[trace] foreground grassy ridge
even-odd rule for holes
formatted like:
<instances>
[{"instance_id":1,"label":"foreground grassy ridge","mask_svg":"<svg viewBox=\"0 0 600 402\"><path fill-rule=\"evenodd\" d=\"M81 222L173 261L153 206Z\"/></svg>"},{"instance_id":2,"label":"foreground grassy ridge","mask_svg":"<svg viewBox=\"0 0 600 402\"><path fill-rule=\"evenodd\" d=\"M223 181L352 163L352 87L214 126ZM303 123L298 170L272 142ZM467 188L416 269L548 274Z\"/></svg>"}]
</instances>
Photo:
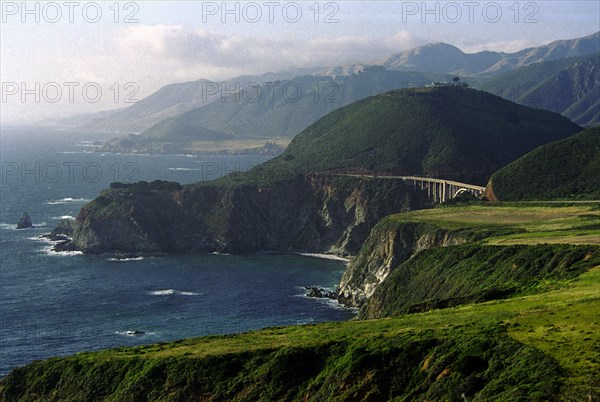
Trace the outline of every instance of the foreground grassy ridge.
<instances>
[{"instance_id":1,"label":"foreground grassy ridge","mask_svg":"<svg viewBox=\"0 0 600 402\"><path fill-rule=\"evenodd\" d=\"M490 237L485 241L489 244L540 244L547 243L592 244L600 245L600 204L594 205L551 205L541 206L505 203L498 204L485 204L466 206L445 207L427 210L420 210L391 216L385 219L395 223L412 222L421 222L430 224L442 229L453 230L473 230L479 228L489 230L497 229L498 235ZM502 233L508 229L514 229L514 233L506 235Z\"/></svg>"},{"instance_id":2,"label":"foreground grassy ridge","mask_svg":"<svg viewBox=\"0 0 600 402\"><path fill-rule=\"evenodd\" d=\"M571 281L566 287L541 294L408 315L399 318L276 328L236 335L208 337L134 348L123 348L37 362L12 372L2 383L3 400L190 400L220 400L224 399L257 400L461 400L463 392L469 400L586 400L590 393L596 399L600 390L600 347L597 336L600 331L600 266Z\"/></svg>"},{"instance_id":3,"label":"foreground grassy ridge","mask_svg":"<svg viewBox=\"0 0 600 402\"><path fill-rule=\"evenodd\" d=\"M455 266L477 275L479 262L498 268L464 282L450 271L444 281L484 296L492 284L508 284L511 298L481 302L485 297L462 301L478 303L439 309L393 318L268 329L241 334L200 338L133 348L122 348L36 362L12 372L0 384L2 400L108 400L119 401L142 400L341 400L454 401L473 400L498 401L541 400L596 400L600 394L600 264L591 269L589 265L598 264L598 247L565 245L501 246L485 244L509 236L519 236L526 242L546 243L540 234L562 231L565 239L581 237L578 233L597 230L599 210L593 206L564 206L472 205L411 212L386 218L382 224L394 225L407 222L425 223L433 227L471 234L475 243L421 251L409 263L428 257L431 264ZM427 295L419 294L414 300L427 300ZM481 285L481 292L468 288Z\"/></svg>"}]
</instances>

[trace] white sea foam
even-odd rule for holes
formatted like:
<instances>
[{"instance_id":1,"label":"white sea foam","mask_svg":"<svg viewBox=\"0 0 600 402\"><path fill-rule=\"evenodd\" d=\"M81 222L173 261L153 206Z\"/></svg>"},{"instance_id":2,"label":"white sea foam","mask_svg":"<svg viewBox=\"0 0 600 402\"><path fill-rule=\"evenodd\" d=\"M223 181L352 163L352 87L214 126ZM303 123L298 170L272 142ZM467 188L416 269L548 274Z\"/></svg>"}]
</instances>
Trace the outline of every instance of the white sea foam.
<instances>
[{"instance_id":1,"label":"white sea foam","mask_svg":"<svg viewBox=\"0 0 600 402\"><path fill-rule=\"evenodd\" d=\"M0 222L0 227L1 229L10 230L20 230L22 229L16 229L17 223L14 223ZM32 229L41 228L46 226L48 222L41 222L34 224ZM24 229L22 230L27 230L28 229Z\"/></svg>"},{"instance_id":2,"label":"white sea foam","mask_svg":"<svg viewBox=\"0 0 600 402\"><path fill-rule=\"evenodd\" d=\"M116 334L124 336L138 336L149 335L153 335L156 333L152 332L148 332L137 330L127 330L123 331L115 331L115 335ZM135 332L138 331L138 333Z\"/></svg>"},{"instance_id":3,"label":"white sea foam","mask_svg":"<svg viewBox=\"0 0 600 402\"><path fill-rule=\"evenodd\" d=\"M296 253L292 253L294 254L311 257L323 259L333 260L337 261L348 262L350 261L350 259L341 257L334 255L319 253L307 253L300 252Z\"/></svg>"},{"instance_id":4,"label":"white sea foam","mask_svg":"<svg viewBox=\"0 0 600 402\"><path fill-rule=\"evenodd\" d=\"M199 171L202 169L194 168L177 167L175 168L169 168L166 170L175 171Z\"/></svg>"},{"instance_id":5,"label":"white sea foam","mask_svg":"<svg viewBox=\"0 0 600 402\"><path fill-rule=\"evenodd\" d=\"M359 309L355 307L349 307L344 305L340 303L335 299L324 297L319 298L317 297L311 297L306 294L310 291L301 285L296 287L299 291L299 293L292 296L293 297L308 298L316 302L338 310L350 311L354 313L358 313ZM336 289L332 287L328 287L318 286L313 286L327 291L334 292ZM308 287L313 287L312 285Z\"/></svg>"},{"instance_id":6,"label":"white sea foam","mask_svg":"<svg viewBox=\"0 0 600 402\"><path fill-rule=\"evenodd\" d=\"M53 248L55 246L51 246L45 247L41 249L42 252L48 255L54 256L69 257L78 256L83 255L83 252L79 251L54 251Z\"/></svg>"},{"instance_id":7,"label":"white sea foam","mask_svg":"<svg viewBox=\"0 0 600 402\"><path fill-rule=\"evenodd\" d=\"M64 204L69 203L82 203L91 201L90 199L82 198L78 198L66 197L59 200L52 200L47 202L47 204L52 205Z\"/></svg>"},{"instance_id":8,"label":"white sea foam","mask_svg":"<svg viewBox=\"0 0 600 402\"><path fill-rule=\"evenodd\" d=\"M66 219L73 220L77 219L73 216L69 215L62 215L60 216L56 216L50 218L52 219L59 220Z\"/></svg>"},{"instance_id":9,"label":"white sea foam","mask_svg":"<svg viewBox=\"0 0 600 402\"><path fill-rule=\"evenodd\" d=\"M128 262L131 261L139 261L144 260L144 257L139 256L139 257L121 258L108 258L107 261Z\"/></svg>"},{"instance_id":10,"label":"white sea foam","mask_svg":"<svg viewBox=\"0 0 600 402\"><path fill-rule=\"evenodd\" d=\"M191 292L187 291L181 291L173 289L168 289L164 290L158 290L149 292L150 295L164 296L165 295L171 295L175 294L176 295L191 296L200 295L200 293Z\"/></svg>"}]
</instances>

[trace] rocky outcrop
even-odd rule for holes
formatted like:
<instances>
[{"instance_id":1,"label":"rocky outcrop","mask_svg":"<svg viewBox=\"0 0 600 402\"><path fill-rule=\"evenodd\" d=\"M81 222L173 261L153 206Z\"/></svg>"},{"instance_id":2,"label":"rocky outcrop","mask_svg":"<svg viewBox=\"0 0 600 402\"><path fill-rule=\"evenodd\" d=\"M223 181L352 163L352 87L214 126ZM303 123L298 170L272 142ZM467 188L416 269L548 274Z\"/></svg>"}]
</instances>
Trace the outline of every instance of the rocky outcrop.
<instances>
[{"instance_id":1,"label":"rocky outcrop","mask_svg":"<svg viewBox=\"0 0 600 402\"><path fill-rule=\"evenodd\" d=\"M375 290L396 267L422 250L452 245L462 244L468 242L472 235L465 232L444 230L428 224L415 222L397 222L395 217L391 216L381 221L374 229L357 256L349 265L341 279L338 295L338 300L348 306L359 307L373 294Z\"/></svg>"},{"instance_id":2,"label":"rocky outcrop","mask_svg":"<svg viewBox=\"0 0 600 402\"><path fill-rule=\"evenodd\" d=\"M182 187L171 183L158 182L132 185L115 185L83 208L74 223L72 243L64 246L90 253L113 252L147 253L162 252L192 253L213 251L239 253L267 250L278 251L307 251L332 253L340 255L353 255L357 253L373 227L384 216L427 206L428 202L423 195L407 187L399 180L311 175L299 175L294 178L265 184L208 183Z\"/></svg>"},{"instance_id":3,"label":"rocky outcrop","mask_svg":"<svg viewBox=\"0 0 600 402\"><path fill-rule=\"evenodd\" d=\"M16 227L16 229L21 229L32 228L33 226L32 221L30 217L27 212L23 212L18 223Z\"/></svg>"}]
</instances>

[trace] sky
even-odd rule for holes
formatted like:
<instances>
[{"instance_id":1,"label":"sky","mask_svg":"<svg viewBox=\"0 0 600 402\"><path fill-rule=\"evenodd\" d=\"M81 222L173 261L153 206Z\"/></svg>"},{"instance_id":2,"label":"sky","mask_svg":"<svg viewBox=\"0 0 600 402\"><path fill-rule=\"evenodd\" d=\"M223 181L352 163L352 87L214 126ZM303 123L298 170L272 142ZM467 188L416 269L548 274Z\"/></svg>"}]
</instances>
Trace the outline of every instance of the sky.
<instances>
[{"instance_id":1,"label":"sky","mask_svg":"<svg viewBox=\"0 0 600 402\"><path fill-rule=\"evenodd\" d=\"M34 123L41 119L126 107L170 83L201 79L220 80L242 75L306 67L327 66L379 60L393 53L429 43L442 42L451 44L468 53L486 50L512 52L562 39L582 37L600 30L600 1L555 1L391 1L377 2L355 1L261 1L251 2L173 1L43 2L1 1L0 50L0 117L2 124Z\"/></svg>"}]
</instances>

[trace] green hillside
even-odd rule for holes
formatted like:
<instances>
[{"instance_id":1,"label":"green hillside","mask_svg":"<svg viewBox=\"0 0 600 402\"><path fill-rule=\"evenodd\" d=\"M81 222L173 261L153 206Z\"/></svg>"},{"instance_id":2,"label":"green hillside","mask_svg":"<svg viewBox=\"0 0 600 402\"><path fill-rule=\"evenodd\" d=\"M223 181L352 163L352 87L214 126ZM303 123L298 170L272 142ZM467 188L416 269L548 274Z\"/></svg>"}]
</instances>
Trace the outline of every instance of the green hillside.
<instances>
[{"instance_id":1,"label":"green hillside","mask_svg":"<svg viewBox=\"0 0 600 402\"><path fill-rule=\"evenodd\" d=\"M203 107L159 123L143 133L143 137L147 134L161 133L167 137L172 136L182 125L188 127L203 127L240 137L257 137L262 138L293 137L321 117L338 108L372 95L407 86L421 86L431 82L448 80L449 76L430 73L388 71L383 68L373 67L359 74L334 78L329 76L304 76L259 85L246 85L241 92L235 93L235 85L224 86L221 92L222 98Z\"/></svg>"},{"instance_id":2,"label":"green hillside","mask_svg":"<svg viewBox=\"0 0 600 402\"><path fill-rule=\"evenodd\" d=\"M116 138L105 144L104 151L144 153L211 152L229 150L248 152L248 149L263 147L267 141L286 146L291 138L331 111L361 99L397 88L425 86L433 81L448 81L452 76L432 73L389 71L382 67L370 67L359 73L346 76L333 76L306 75L291 79L260 83L243 81L223 83L220 87L215 85L211 97L214 101L174 117L167 118L152 126L140 135Z\"/></svg>"},{"instance_id":3,"label":"green hillside","mask_svg":"<svg viewBox=\"0 0 600 402\"><path fill-rule=\"evenodd\" d=\"M600 128L586 130L569 138L549 144L538 148L495 173L492 177L488 187L490 198L500 200L544 200L567 199L600 199Z\"/></svg>"},{"instance_id":4,"label":"green hillside","mask_svg":"<svg viewBox=\"0 0 600 402\"><path fill-rule=\"evenodd\" d=\"M596 53L590 56L561 59L543 62L535 63L517 70L502 74L484 83L483 88L506 99L528 106L544 109L560 113L577 123L584 126L600 123L600 54Z\"/></svg>"},{"instance_id":5,"label":"green hillside","mask_svg":"<svg viewBox=\"0 0 600 402\"><path fill-rule=\"evenodd\" d=\"M580 130L578 126L558 114L521 106L481 91L457 87L434 87L429 88L398 90L368 98L332 112L318 121L296 137L281 156L254 169L246 177L262 178L276 175L283 176L292 172L317 172L330 170L383 172L397 174L435 176L471 183L485 184L493 172L540 145L569 136Z\"/></svg>"}]
</instances>

